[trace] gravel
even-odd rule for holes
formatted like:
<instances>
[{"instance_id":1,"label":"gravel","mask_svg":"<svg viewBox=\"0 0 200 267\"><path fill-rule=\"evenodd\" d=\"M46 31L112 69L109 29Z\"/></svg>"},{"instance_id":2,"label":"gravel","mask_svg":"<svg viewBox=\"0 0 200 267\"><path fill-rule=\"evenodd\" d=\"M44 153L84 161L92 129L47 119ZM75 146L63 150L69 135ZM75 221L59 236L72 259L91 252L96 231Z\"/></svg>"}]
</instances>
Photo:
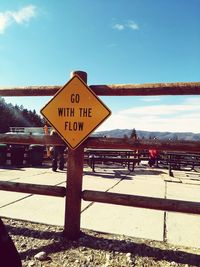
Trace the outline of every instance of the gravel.
<instances>
[{"instance_id":1,"label":"gravel","mask_svg":"<svg viewBox=\"0 0 200 267\"><path fill-rule=\"evenodd\" d=\"M63 235L63 228L58 226L41 224L32 222L12 219L2 218L7 230L15 245L22 261L22 266L33 267L77 267L93 267L98 266L105 267L114 266L112 267L147 266L200 266L200 249L196 248L182 247L151 240L134 238L125 236L108 234L109 233L100 233L95 231L83 230L80 238L76 241L67 240Z\"/></svg>"}]
</instances>

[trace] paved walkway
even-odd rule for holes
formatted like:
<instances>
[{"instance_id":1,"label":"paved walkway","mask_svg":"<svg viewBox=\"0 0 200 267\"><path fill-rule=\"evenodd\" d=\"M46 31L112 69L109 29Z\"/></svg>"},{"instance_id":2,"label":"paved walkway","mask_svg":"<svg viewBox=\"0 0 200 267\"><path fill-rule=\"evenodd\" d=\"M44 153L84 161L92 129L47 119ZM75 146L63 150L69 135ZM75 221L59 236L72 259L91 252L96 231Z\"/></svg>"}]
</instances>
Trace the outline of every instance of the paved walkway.
<instances>
[{"instance_id":1,"label":"paved walkway","mask_svg":"<svg viewBox=\"0 0 200 267\"><path fill-rule=\"evenodd\" d=\"M195 247L200 249L200 215L195 215L129 207L108 204L96 203L92 203L82 200L81 228L91 229L93 230L144 238L162 241L164 240L170 243L187 246ZM83 189L114 192L121 193L165 198L177 199L200 202L200 173L183 171L174 171L174 178L168 177L168 171L163 169L150 169L146 166L140 166L135 169L135 172L131 173L126 169L118 168L113 169L105 166L99 166L94 174L87 165L84 170L83 185ZM21 219L30 221L63 226L64 222L65 198L44 196L3 191L0 191L0 216ZM0 180L7 181L23 182L27 183L65 186L66 175L66 171L52 172L50 167L35 168L26 167L17 169L0 169Z\"/></svg>"}]
</instances>

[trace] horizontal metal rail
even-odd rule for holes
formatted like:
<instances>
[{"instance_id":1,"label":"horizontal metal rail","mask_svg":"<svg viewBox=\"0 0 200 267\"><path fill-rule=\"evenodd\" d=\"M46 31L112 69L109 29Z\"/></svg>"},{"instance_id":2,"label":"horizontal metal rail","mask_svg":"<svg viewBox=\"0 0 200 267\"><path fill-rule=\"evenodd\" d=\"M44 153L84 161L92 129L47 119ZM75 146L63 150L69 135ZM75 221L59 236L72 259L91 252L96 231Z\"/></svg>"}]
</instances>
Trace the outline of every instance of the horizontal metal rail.
<instances>
[{"instance_id":1,"label":"horizontal metal rail","mask_svg":"<svg viewBox=\"0 0 200 267\"><path fill-rule=\"evenodd\" d=\"M64 187L58 186L44 185L40 185L25 183L12 182L4 181L0 181L0 190L8 191L25 193L34 194L44 195L49 196L62 197L66 196L66 188Z\"/></svg>"},{"instance_id":2,"label":"horizontal metal rail","mask_svg":"<svg viewBox=\"0 0 200 267\"><path fill-rule=\"evenodd\" d=\"M133 195L114 193L108 192L104 192L88 190L84 190L82 193L82 199L86 201L91 201L96 202L113 204L127 206L143 208L159 210L175 212L189 213L194 214L200 214L200 203L196 202L178 200L170 199L166 199L151 197Z\"/></svg>"},{"instance_id":3,"label":"horizontal metal rail","mask_svg":"<svg viewBox=\"0 0 200 267\"><path fill-rule=\"evenodd\" d=\"M106 96L142 96L165 95L200 95L200 82L178 82L176 83L160 83L138 84L122 84L100 85L90 85L91 90L97 95ZM51 96L53 95L64 86L58 85L54 85L52 86L38 86L4 87L0 86L0 96Z\"/></svg>"}]
</instances>

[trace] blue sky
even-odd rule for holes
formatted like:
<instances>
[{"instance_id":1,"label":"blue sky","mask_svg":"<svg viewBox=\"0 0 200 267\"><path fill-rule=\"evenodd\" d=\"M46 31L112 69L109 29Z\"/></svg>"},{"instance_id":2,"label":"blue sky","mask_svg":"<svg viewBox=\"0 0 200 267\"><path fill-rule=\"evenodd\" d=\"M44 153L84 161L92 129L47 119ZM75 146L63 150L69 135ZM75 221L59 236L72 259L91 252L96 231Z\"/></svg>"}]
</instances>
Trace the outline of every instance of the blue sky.
<instances>
[{"instance_id":1,"label":"blue sky","mask_svg":"<svg viewBox=\"0 0 200 267\"><path fill-rule=\"evenodd\" d=\"M78 0L7 0L0 3L0 87L13 86L44 85L63 85L69 80L70 72L74 70L82 70L88 72L88 84L125 84L163 82L195 82L200 81L200 0ZM126 128L139 130L164 131L185 131L200 132L200 96L160 97L100 97L112 112L112 116L101 125L98 130L122 129ZM5 101L22 105L26 108L38 111L49 101L50 97L5 97Z\"/></svg>"}]
</instances>

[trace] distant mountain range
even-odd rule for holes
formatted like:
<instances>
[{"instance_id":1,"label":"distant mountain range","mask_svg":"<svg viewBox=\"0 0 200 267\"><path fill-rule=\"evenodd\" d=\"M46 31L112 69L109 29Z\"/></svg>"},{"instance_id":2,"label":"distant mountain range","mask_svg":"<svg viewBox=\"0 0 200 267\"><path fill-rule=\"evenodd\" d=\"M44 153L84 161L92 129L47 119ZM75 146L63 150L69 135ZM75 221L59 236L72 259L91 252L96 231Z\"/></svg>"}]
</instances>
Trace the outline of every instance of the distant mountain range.
<instances>
[{"instance_id":1,"label":"distant mountain range","mask_svg":"<svg viewBox=\"0 0 200 267\"><path fill-rule=\"evenodd\" d=\"M146 131L136 130L137 135L139 138L143 138L147 139L152 138L156 138L162 140L185 140L200 141L200 133L196 134L191 132L160 132L154 131L156 132L150 131ZM123 138L125 136L130 137L131 133L132 133L132 129L113 129L115 130L106 131L102 131L94 133L93 135L101 137L103 136L119 138Z\"/></svg>"}]
</instances>

